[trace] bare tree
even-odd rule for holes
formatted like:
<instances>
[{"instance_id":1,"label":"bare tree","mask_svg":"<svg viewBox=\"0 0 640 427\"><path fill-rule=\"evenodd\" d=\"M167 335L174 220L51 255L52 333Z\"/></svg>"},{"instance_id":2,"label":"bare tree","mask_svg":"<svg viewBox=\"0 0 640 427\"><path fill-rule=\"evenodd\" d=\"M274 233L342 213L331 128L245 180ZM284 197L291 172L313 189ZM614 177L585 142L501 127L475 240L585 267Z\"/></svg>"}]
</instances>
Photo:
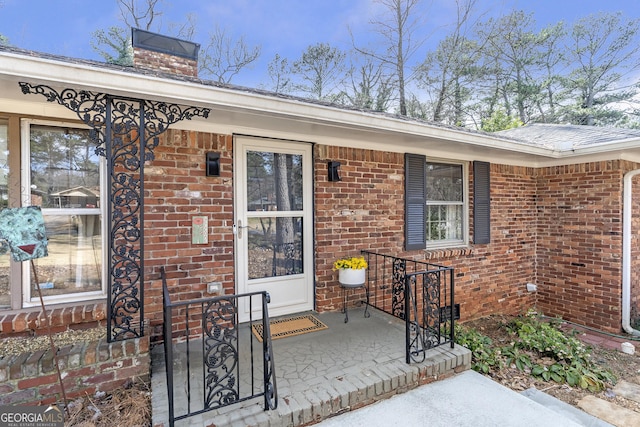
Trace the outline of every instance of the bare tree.
<instances>
[{"instance_id":1,"label":"bare tree","mask_svg":"<svg viewBox=\"0 0 640 427\"><path fill-rule=\"evenodd\" d=\"M210 76L220 83L230 83L233 77L237 75L242 69L250 65L260 56L261 50L260 46L249 47L242 37L234 41L231 37L227 35L226 31L217 26L215 32L211 34L208 45L205 47L200 56L199 70L205 74Z\"/></svg>"},{"instance_id":2,"label":"bare tree","mask_svg":"<svg viewBox=\"0 0 640 427\"><path fill-rule=\"evenodd\" d=\"M131 44L131 37L130 28L132 27L147 30L156 29L160 30L160 24L157 23L157 18L163 15L159 9L162 0L115 0L120 10L120 20L124 27L118 26L113 26L106 29L100 29L94 32L92 37L91 44L94 50L109 63L113 63L121 65L133 65L133 54Z\"/></svg>"},{"instance_id":3,"label":"bare tree","mask_svg":"<svg viewBox=\"0 0 640 427\"><path fill-rule=\"evenodd\" d=\"M345 62L346 54L337 48L333 47L326 43L320 43L308 47L299 60L294 63L293 69L293 73L300 78L301 82L296 85L296 89L314 99L323 100L335 101L335 89L341 86L344 78Z\"/></svg>"},{"instance_id":4,"label":"bare tree","mask_svg":"<svg viewBox=\"0 0 640 427\"><path fill-rule=\"evenodd\" d=\"M292 70L287 58L283 58L277 53L268 65L268 75L271 81L271 85L268 89L276 93L284 93L292 90L291 77Z\"/></svg>"},{"instance_id":5,"label":"bare tree","mask_svg":"<svg viewBox=\"0 0 640 427\"><path fill-rule=\"evenodd\" d=\"M117 3L120 10L120 19L129 27L133 27L146 30L150 30L152 27L154 19L161 16L162 12L158 10L158 3L162 0L146 0L142 1L138 0L116 0Z\"/></svg>"},{"instance_id":6,"label":"bare tree","mask_svg":"<svg viewBox=\"0 0 640 427\"><path fill-rule=\"evenodd\" d=\"M393 91L392 78L385 73L383 67L379 64L375 64L370 57L366 57L363 64L352 66L348 73L350 81L351 87L349 91L345 93L345 97L350 105L360 108L377 111L387 111L390 105Z\"/></svg>"},{"instance_id":7,"label":"bare tree","mask_svg":"<svg viewBox=\"0 0 640 427\"><path fill-rule=\"evenodd\" d=\"M457 10L457 19L453 31L439 43L436 51L429 53L423 63L416 70L416 77L421 87L425 88L433 96L432 120L438 122L448 122L449 124L460 125L464 122L464 103L470 99L472 91L471 85L476 82L480 74L479 60L481 51L483 47L481 43L471 40L467 33L475 27L476 23L470 23L477 0L456 0Z\"/></svg>"},{"instance_id":8,"label":"bare tree","mask_svg":"<svg viewBox=\"0 0 640 427\"><path fill-rule=\"evenodd\" d=\"M376 59L392 70L395 75L395 84L398 97L400 115L407 115L406 100L406 87L412 76L407 76L407 63L423 43L424 40L413 40L418 24L418 22L413 13L422 0L375 0L387 10L384 15L369 22L374 26L375 30L383 39L383 43L374 49L363 48L353 45L357 51Z\"/></svg>"}]
</instances>

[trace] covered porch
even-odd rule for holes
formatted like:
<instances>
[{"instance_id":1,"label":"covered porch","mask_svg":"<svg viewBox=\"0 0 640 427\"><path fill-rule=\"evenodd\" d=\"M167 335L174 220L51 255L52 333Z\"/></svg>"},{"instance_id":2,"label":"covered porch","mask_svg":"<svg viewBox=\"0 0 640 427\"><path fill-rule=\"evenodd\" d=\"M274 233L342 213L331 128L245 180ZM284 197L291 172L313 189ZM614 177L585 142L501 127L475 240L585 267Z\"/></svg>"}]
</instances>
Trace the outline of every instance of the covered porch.
<instances>
[{"instance_id":1,"label":"covered porch","mask_svg":"<svg viewBox=\"0 0 640 427\"><path fill-rule=\"evenodd\" d=\"M427 350L425 360L419 363L407 364L405 360L405 322L390 315L370 307L371 317L364 318L364 307L350 308L349 323L344 323L344 314L337 312L314 314L328 329L272 341L278 397L277 409L265 412L263 399L256 398L175 422L177 426L198 425L293 426L305 425L370 404L427 383L470 369L471 354L465 347L444 345ZM169 426L169 420L164 355L162 346L155 346L152 355L152 406L154 426ZM174 382L176 414L186 409L185 368L174 356ZM247 326L240 334L250 335ZM191 396L192 402L203 397ZM176 350L175 355L185 354ZM199 381L192 375L191 381ZM178 350L181 344L174 344Z\"/></svg>"}]
</instances>

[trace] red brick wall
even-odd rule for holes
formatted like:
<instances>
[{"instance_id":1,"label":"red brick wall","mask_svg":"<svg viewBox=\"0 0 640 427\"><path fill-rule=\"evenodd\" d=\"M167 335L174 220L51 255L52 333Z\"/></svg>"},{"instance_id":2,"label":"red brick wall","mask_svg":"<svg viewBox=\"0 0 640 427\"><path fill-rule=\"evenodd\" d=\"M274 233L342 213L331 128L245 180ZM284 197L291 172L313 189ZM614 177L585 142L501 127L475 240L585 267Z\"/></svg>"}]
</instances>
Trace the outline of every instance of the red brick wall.
<instances>
[{"instance_id":1,"label":"red brick wall","mask_svg":"<svg viewBox=\"0 0 640 427\"><path fill-rule=\"evenodd\" d=\"M193 77L197 77L198 73L197 61L169 54L151 51L140 48L134 48L134 62L135 66L152 70Z\"/></svg>"},{"instance_id":2,"label":"red brick wall","mask_svg":"<svg viewBox=\"0 0 640 427\"><path fill-rule=\"evenodd\" d=\"M491 243L484 245L469 245L473 250L472 255L457 259L453 266L457 269L456 286L456 301L461 302L462 320L481 317L491 314L512 314L523 313L535 305L536 293L529 293L526 289L527 283L536 281L536 236L535 232L536 208L535 170L530 168L491 164ZM473 211L471 202L470 211L471 220Z\"/></svg>"},{"instance_id":3,"label":"red brick wall","mask_svg":"<svg viewBox=\"0 0 640 427\"><path fill-rule=\"evenodd\" d=\"M404 197L403 154L356 149L345 147L318 146L314 148L315 175L314 180L315 192L316 256L316 306L319 311L335 310L341 308L342 298L336 272L332 271L332 264L335 259L345 256L358 256L363 249L392 254L400 252L403 244L404 216L403 201ZM340 182L328 182L327 171L327 164L329 160L340 161Z\"/></svg>"},{"instance_id":4,"label":"red brick wall","mask_svg":"<svg viewBox=\"0 0 640 427\"><path fill-rule=\"evenodd\" d=\"M149 380L150 370L149 336L116 343L108 343L104 340L65 346L58 350L58 362L62 373L66 397L71 399L88 394L92 395L97 391L111 391L130 381L137 379ZM47 405L62 400L62 396L53 356L50 350L41 350L34 352L0 358L0 405Z\"/></svg>"},{"instance_id":5,"label":"red brick wall","mask_svg":"<svg viewBox=\"0 0 640 427\"><path fill-rule=\"evenodd\" d=\"M154 150L155 158L145 169L145 316L148 320L155 338L162 334L162 284L160 280L160 267L165 266L169 290L173 299L182 300L211 296L206 293L207 282L223 282L225 293L234 294L234 272L233 235L232 136L175 130L169 130L162 135L160 145ZM209 223L209 243L204 245L192 245L191 220L194 215L207 215ZM207 177L205 171L205 158L208 151L220 151L221 177Z\"/></svg>"},{"instance_id":6,"label":"red brick wall","mask_svg":"<svg viewBox=\"0 0 640 427\"><path fill-rule=\"evenodd\" d=\"M546 315L559 316L567 320L613 332L619 332L621 321L620 303L621 299L622 191L623 170L619 161L604 162L543 168L538 170L538 263L539 295L538 306Z\"/></svg>"},{"instance_id":7,"label":"red brick wall","mask_svg":"<svg viewBox=\"0 0 640 427\"><path fill-rule=\"evenodd\" d=\"M106 304L102 302L64 306L47 307L47 322L42 321L40 316L41 308L37 307L22 310L18 313L4 313L0 312L0 338L4 338L14 336L31 336L32 333L39 334L43 334L47 333L46 325L49 325L53 333L62 332L72 329L86 329L101 326L106 327Z\"/></svg>"},{"instance_id":8,"label":"red brick wall","mask_svg":"<svg viewBox=\"0 0 640 427\"><path fill-rule=\"evenodd\" d=\"M456 302L460 303L462 320L466 320L494 313L519 313L534 305L535 296L526 292L526 282L535 282L535 177L533 169L495 165L491 166L492 230L492 243L487 245L472 245L465 249L404 252L404 154L346 148L315 146L316 222L316 249L317 307L319 311L341 309L342 300L336 272L332 271L332 261L346 255L358 255L363 248L381 253L452 266L456 269ZM340 161L341 182L327 182L327 165L328 160Z\"/></svg>"}]
</instances>

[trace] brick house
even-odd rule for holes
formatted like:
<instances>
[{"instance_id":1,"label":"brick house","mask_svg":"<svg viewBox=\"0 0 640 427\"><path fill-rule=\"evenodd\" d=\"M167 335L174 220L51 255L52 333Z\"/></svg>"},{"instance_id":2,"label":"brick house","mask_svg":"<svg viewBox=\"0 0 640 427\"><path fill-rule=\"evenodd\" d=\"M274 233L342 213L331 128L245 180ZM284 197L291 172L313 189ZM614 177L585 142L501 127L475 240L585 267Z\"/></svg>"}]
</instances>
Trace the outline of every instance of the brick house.
<instances>
[{"instance_id":1,"label":"brick house","mask_svg":"<svg viewBox=\"0 0 640 427\"><path fill-rule=\"evenodd\" d=\"M151 44L136 48L136 66L123 67L0 47L0 207L42 203L52 256L37 263L54 330L104 325L113 339L135 337L142 352L162 334L162 295L159 267L165 267L172 293L182 300L217 293L241 293L265 289L272 295L271 317L299 312L339 310L342 299L332 263L336 258L366 249L455 267L456 297L463 321L496 313L521 313L534 306L544 313L608 332L620 333L638 314L639 201L636 171L640 170L640 131L567 126L535 125L492 135L389 115L342 108L251 89L220 85L198 79L193 52L162 51ZM7 336L39 330L37 302L29 269L1 257L0 266L0 335ZM57 206L55 194L78 187L101 188L97 202ZM120 355L133 349L104 350ZM623 222L625 209L632 221Z\"/></svg>"}]
</instances>

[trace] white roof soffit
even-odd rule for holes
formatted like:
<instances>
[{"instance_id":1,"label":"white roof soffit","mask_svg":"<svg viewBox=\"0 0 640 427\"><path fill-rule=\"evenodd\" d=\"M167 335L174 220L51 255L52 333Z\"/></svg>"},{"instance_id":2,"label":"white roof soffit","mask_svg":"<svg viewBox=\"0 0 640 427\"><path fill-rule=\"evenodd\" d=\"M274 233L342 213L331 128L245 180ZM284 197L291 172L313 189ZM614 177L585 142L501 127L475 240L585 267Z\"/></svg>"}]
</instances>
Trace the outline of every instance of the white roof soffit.
<instances>
[{"instance_id":1,"label":"white roof soffit","mask_svg":"<svg viewBox=\"0 0 640 427\"><path fill-rule=\"evenodd\" d=\"M131 73L109 68L102 68L84 64L0 51L0 79L11 75L16 81L23 81L34 84L46 84L56 88L74 88L131 97L151 99L165 102L211 108L212 112L208 120L215 121L218 113L225 112L234 125L230 132L251 132L251 128L239 119L249 117L262 117L262 123L275 120L282 120L303 125L308 133L302 136L304 140L311 142L328 141L335 144L353 146L354 138L357 134L360 140L367 136L362 146L390 151L402 152L406 151L421 152L434 157L455 155L462 160L483 160L536 167L551 164L567 164L567 158L597 156L598 160L616 158L623 158L622 153L611 152L612 147L588 147L570 151L559 151L540 146L528 145L488 134L432 125L420 122L354 110L342 109L293 99L268 96L254 92L203 85L186 81L166 79L151 75ZM640 148L636 142L637 154L626 153L629 160L640 160ZM312 136L324 132L323 137L315 141ZM284 137L268 133L260 136Z\"/></svg>"}]
</instances>

